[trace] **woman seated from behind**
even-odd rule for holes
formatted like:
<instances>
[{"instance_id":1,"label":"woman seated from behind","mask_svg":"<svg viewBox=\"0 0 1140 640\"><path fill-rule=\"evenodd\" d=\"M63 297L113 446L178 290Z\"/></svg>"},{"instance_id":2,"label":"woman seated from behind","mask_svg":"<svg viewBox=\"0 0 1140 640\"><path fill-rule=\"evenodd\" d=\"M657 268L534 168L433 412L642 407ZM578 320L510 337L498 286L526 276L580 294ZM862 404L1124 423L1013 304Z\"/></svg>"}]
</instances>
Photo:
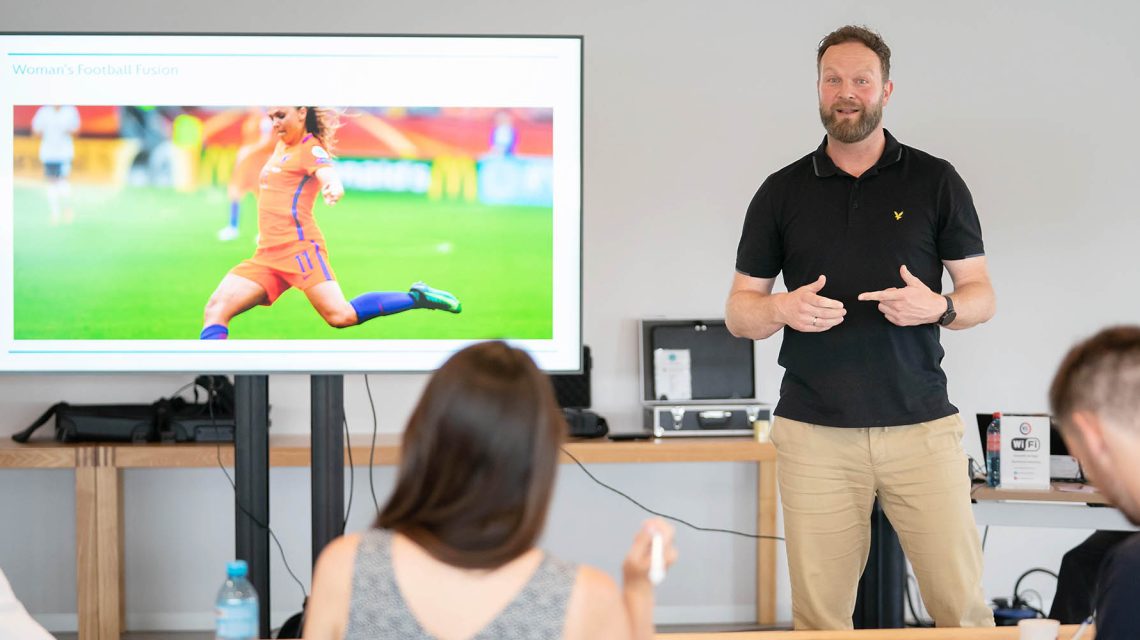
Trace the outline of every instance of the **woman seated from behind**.
<instances>
[{"instance_id":1,"label":"woman seated from behind","mask_svg":"<svg viewBox=\"0 0 1140 640\"><path fill-rule=\"evenodd\" d=\"M648 521L637 535L623 565L623 590L603 571L558 560L535 546L545 522L558 465L559 449L568 431L548 380L526 353L498 341L474 345L455 354L433 375L405 430L396 488L371 530L338 538L324 549L314 571L312 595L307 608L304 637L312 640L381 638L500 639L531 638L616 639L653 637L653 588L648 578L652 534L662 534L667 565L675 559L672 528L661 520Z\"/></svg>"}]
</instances>

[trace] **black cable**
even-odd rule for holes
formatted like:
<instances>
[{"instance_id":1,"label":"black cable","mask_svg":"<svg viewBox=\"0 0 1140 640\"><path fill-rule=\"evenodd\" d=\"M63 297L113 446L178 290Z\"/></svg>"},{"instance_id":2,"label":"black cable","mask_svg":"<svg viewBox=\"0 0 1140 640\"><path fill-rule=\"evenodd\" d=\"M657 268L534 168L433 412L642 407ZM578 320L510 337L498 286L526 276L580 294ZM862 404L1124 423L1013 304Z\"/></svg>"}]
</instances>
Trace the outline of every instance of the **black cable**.
<instances>
[{"instance_id":1,"label":"black cable","mask_svg":"<svg viewBox=\"0 0 1140 640\"><path fill-rule=\"evenodd\" d=\"M234 491L234 502L240 511L261 528L266 529L277 546L284 566L289 574L298 585L303 595L303 600L307 599L308 595L303 584L297 577L291 568L286 557L283 547L272 528L266 523L261 522L242 504L238 498L235 482L224 466L220 454L221 441L216 444L216 458L219 466ZM213 388L207 390L208 394L207 399L208 411L212 426L216 427L216 417L214 413L214 403L216 392Z\"/></svg>"},{"instance_id":2,"label":"black cable","mask_svg":"<svg viewBox=\"0 0 1140 640\"><path fill-rule=\"evenodd\" d=\"M989 525L984 526L984 531L981 543L981 549L983 553L984 553L990 527Z\"/></svg>"},{"instance_id":3,"label":"black cable","mask_svg":"<svg viewBox=\"0 0 1140 640\"><path fill-rule=\"evenodd\" d=\"M758 539L766 539L784 541L783 537L742 532L729 529L701 527L690 523L680 518L656 511L645 506L627 494L601 481L588 470L585 465L563 447L562 452L574 461L590 479L601 486L621 496L646 512L678 523L697 531L726 533L743 537Z\"/></svg>"},{"instance_id":4,"label":"black cable","mask_svg":"<svg viewBox=\"0 0 1140 640\"><path fill-rule=\"evenodd\" d=\"M346 415L343 419L345 445L349 464L349 488L348 499L340 533L344 535L352 506L354 494L354 465L352 455L352 449L349 434L349 428Z\"/></svg>"},{"instance_id":5,"label":"black cable","mask_svg":"<svg viewBox=\"0 0 1140 640\"><path fill-rule=\"evenodd\" d=\"M1058 579L1058 575L1052 571L1044 568L1035 567L1023 573L1016 581L1013 590L1013 607L1016 608L1020 605L1024 604L1029 608L1041 613L1041 611L1028 606L1028 604L1021 600L1019 588L1023 579L1032 574L1037 573L1043 573L1051 576L1055 579Z\"/></svg>"},{"instance_id":6,"label":"black cable","mask_svg":"<svg viewBox=\"0 0 1140 640\"><path fill-rule=\"evenodd\" d=\"M223 465L220 455L220 443L216 447L216 452L218 464L234 491L235 497L235 504L242 513L248 517L259 527L268 531L271 537L278 547L281 558L286 570L302 591L303 599L307 599L308 595L303 584L298 578L291 568L287 560L283 547L272 528L267 523L263 523L259 520L241 504L237 497L236 484Z\"/></svg>"},{"instance_id":7,"label":"black cable","mask_svg":"<svg viewBox=\"0 0 1140 640\"><path fill-rule=\"evenodd\" d=\"M374 459L378 426L378 419L375 404L371 390L368 375L364 373L364 380L371 410L373 423L368 473L369 479L369 486L376 511L379 515L380 510L375 490L373 477Z\"/></svg>"},{"instance_id":8,"label":"black cable","mask_svg":"<svg viewBox=\"0 0 1140 640\"><path fill-rule=\"evenodd\" d=\"M1044 608L1044 603L1043 598L1037 590L1033 589L1027 589L1021 592L1027 596L1031 593L1035 595L1039 606ZM1046 617L1042 609L1043 608L1029 607L1039 613L1042 617ZM1022 600L1023 604L1029 606L1027 600Z\"/></svg>"},{"instance_id":9,"label":"black cable","mask_svg":"<svg viewBox=\"0 0 1140 640\"><path fill-rule=\"evenodd\" d=\"M726 529L701 527L676 517L650 509L628 495L596 478L573 454L562 448L562 452L572 459L582 470L590 478L603 487L625 498L646 512L681 524L698 531L726 533L756 539L767 539L783 541L784 537L747 533ZM369 484L377 514L380 511L372 477L372 472L378 426L377 414L367 373L364 379L373 419L372 440L369 459Z\"/></svg>"}]
</instances>

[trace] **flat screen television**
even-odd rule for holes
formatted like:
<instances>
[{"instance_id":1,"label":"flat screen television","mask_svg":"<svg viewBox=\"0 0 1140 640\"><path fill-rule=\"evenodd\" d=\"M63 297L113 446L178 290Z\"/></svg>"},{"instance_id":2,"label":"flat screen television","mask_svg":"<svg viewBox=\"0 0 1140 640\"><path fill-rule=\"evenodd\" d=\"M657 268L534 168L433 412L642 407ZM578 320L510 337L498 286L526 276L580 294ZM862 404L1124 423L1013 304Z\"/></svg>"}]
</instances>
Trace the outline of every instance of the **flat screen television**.
<instances>
[{"instance_id":1,"label":"flat screen television","mask_svg":"<svg viewBox=\"0 0 1140 640\"><path fill-rule=\"evenodd\" d=\"M0 372L208 371L233 373L427 371L473 340L502 339L528 350L547 371L573 371L581 367L582 38L574 36L378 36L0 33L0 244ZM338 284L342 300L325 282Z\"/></svg>"}]
</instances>

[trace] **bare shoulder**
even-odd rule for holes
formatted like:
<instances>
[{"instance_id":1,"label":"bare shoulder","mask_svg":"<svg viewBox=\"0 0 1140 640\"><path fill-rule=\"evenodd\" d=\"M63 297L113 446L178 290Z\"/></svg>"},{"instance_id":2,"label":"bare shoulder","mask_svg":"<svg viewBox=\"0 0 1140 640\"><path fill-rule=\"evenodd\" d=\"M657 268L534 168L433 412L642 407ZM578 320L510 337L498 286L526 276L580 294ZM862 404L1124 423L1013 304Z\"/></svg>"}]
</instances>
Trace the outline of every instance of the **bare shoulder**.
<instances>
[{"instance_id":1,"label":"bare shoulder","mask_svg":"<svg viewBox=\"0 0 1140 640\"><path fill-rule=\"evenodd\" d=\"M629 637L630 627L623 604L621 592L614 580L606 573L593 567L580 565L567 609L565 632L564 637L568 640L576 640L580 638L624 639Z\"/></svg>"},{"instance_id":2,"label":"bare shoulder","mask_svg":"<svg viewBox=\"0 0 1140 640\"><path fill-rule=\"evenodd\" d=\"M348 534L335 539L322 550L313 572L312 592L306 608L304 637L314 640L333 640L341 638L348 615L348 608L351 595L353 568L357 549L361 538L360 534Z\"/></svg>"},{"instance_id":3,"label":"bare shoulder","mask_svg":"<svg viewBox=\"0 0 1140 640\"><path fill-rule=\"evenodd\" d=\"M359 533L341 535L324 547L318 559L318 568L323 563L334 566L339 566L344 562L350 567L354 560L356 552L362 537Z\"/></svg>"}]
</instances>

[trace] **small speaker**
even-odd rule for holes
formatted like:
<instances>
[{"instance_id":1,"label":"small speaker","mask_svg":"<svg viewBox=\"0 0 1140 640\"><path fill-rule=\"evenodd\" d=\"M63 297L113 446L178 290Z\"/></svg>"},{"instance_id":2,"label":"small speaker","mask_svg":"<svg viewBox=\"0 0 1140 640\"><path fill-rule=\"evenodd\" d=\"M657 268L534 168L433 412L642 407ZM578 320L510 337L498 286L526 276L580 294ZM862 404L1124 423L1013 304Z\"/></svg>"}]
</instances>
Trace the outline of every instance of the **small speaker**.
<instances>
[{"instance_id":1,"label":"small speaker","mask_svg":"<svg viewBox=\"0 0 1140 640\"><path fill-rule=\"evenodd\" d=\"M550 375L558 403L563 408L589 408L591 404L591 394L590 373L592 362L589 346L583 345L582 373L576 374L554 374Z\"/></svg>"}]
</instances>

